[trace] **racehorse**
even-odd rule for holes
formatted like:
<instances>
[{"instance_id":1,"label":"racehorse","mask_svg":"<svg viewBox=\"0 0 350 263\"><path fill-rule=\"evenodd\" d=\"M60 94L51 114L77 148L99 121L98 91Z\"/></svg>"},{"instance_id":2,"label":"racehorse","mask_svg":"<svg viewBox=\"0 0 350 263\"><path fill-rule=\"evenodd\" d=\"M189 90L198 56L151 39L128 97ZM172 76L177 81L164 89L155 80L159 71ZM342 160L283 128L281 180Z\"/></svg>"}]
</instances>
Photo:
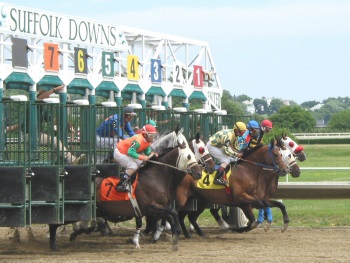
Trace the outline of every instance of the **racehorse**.
<instances>
[{"instance_id":1,"label":"racehorse","mask_svg":"<svg viewBox=\"0 0 350 263\"><path fill-rule=\"evenodd\" d=\"M266 191L271 191L269 185L273 184L277 186L274 182L281 176L287 174L287 167L283 161L280 150L282 146L277 142L273 140L269 145L264 146L260 145L244 154L242 159L236 163L231 163L227 172L229 185L225 187L213 185L214 176L208 174L197 183L197 182L188 177L184 178L182 182L183 189L178 189L178 191L188 191L188 196L191 196L190 189L197 196L207 202L220 204L228 206L241 207L249 221L247 226L238 231L248 231L253 229L255 220L251 207L265 207L269 198L269 193ZM186 198L182 198L182 200L178 200L180 206L184 206L187 200ZM185 197L185 193L181 196Z\"/></svg>"},{"instance_id":2,"label":"racehorse","mask_svg":"<svg viewBox=\"0 0 350 263\"><path fill-rule=\"evenodd\" d=\"M199 236L204 236L203 232L197 223L197 219L202 212L208 207L208 200L211 203L215 203L211 199L207 198L205 202L201 196L197 200L197 211L190 211L183 210L179 211L180 225L187 214L190 222L193 226ZM294 157L290 150L286 148L282 145L282 141L277 140L277 144L280 150L282 157L283 162L286 164L288 173L291 173L293 177L300 177L300 169L296 162ZM193 193L184 190L188 188L188 184L195 184L191 178L185 178L180 185L178 190L178 194L180 193L185 198L184 196L190 197ZM212 208L209 210L219 224L221 228L226 230L229 229L229 225L220 217L219 212L219 208ZM189 232L188 232L186 228L182 227L183 232L186 238L190 238L191 236ZM202 175L203 180L210 175ZM282 206L279 203L278 206Z\"/></svg>"},{"instance_id":3,"label":"racehorse","mask_svg":"<svg viewBox=\"0 0 350 263\"><path fill-rule=\"evenodd\" d=\"M194 154L197 162L203 166L203 173L213 173L215 170L215 164L208 150L206 144L200 139L200 135L201 134L197 133L194 139L190 140L189 145L190 148ZM146 218L146 228L143 233L146 235L153 231L154 235L154 241L156 241L163 230L166 222L164 218L162 219L160 224L156 225L157 217L150 217L152 216ZM184 217L179 218L182 231L185 233L187 232L186 227L184 223ZM182 194L182 192L177 192L177 197ZM181 188L181 182L179 187ZM185 176L190 176L189 174Z\"/></svg>"},{"instance_id":4,"label":"racehorse","mask_svg":"<svg viewBox=\"0 0 350 263\"><path fill-rule=\"evenodd\" d=\"M116 201L103 201L101 197L101 185L104 179L100 178L96 178L96 196L97 216L98 216L113 222L124 221L136 217L140 217L154 214L166 218L171 225L172 229L172 237L173 250L178 250L178 236L181 232L177 213L174 209L170 208L169 203L175 198L177 186L186 174L191 174L195 180L201 177L202 169L195 160L195 156L189 148L186 140L182 133L176 131L159 139L158 146L158 151L159 155L156 161L152 160L147 161L144 166L138 169L134 175L137 179L136 187L133 190L136 197L136 201L139 209L135 209L130 200ZM58 224L49 225L50 229L50 247L53 251L57 249L56 242L56 231ZM176 138L178 144L175 148L165 149L172 138ZM134 244L139 248L138 238L136 239L134 234ZM111 185L110 191L115 191L115 185ZM141 226L137 226L137 232L139 236Z\"/></svg>"},{"instance_id":5,"label":"racehorse","mask_svg":"<svg viewBox=\"0 0 350 263\"><path fill-rule=\"evenodd\" d=\"M299 145L293 140L289 137L288 138L287 134L283 134L282 136L282 140L287 148L288 148L299 161L302 162L306 160L306 155L304 151L304 149L302 145Z\"/></svg>"}]
</instances>

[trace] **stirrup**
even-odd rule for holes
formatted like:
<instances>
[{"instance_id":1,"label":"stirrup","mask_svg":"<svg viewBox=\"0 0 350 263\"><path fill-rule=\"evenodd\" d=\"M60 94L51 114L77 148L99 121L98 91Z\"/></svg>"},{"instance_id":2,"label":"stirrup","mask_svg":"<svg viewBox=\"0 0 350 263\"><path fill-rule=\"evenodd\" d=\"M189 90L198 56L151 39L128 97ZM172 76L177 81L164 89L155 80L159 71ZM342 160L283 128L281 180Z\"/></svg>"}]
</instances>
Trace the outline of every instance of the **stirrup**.
<instances>
[{"instance_id":1,"label":"stirrup","mask_svg":"<svg viewBox=\"0 0 350 263\"><path fill-rule=\"evenodd\" d=\"M224 178L215 178L214 180L214 184L221 185L225 186L226 184L226 182L222 179Z\"/></svg>"},{"instance_id":2,"label":"stirrup","mask_svg":"<svg viewBox=\"0 0 350 263\"><path fill-rule=\"evenodd\" d=\"M120 192L130 192L130 187L128 182L127 181L123 183L124 184L118 185L116 186L116 190Z\"/></svg>"}]
</instances>

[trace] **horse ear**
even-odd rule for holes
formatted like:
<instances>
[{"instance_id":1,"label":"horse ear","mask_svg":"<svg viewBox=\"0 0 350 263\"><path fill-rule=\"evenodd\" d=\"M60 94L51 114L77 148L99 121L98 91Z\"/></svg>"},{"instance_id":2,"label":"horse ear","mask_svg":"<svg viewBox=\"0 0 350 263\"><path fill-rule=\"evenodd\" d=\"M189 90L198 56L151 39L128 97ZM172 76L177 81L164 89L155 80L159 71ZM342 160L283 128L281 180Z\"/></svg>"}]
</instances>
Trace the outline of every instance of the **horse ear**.
<instances>
[{"instance_id":1,"label":"horse ear","mask_svg":"<svg viewBox=\"0 0 350 263\"><path fill-rule=\"evenodd\" d=\"M184 142L180 143L178 140L178 147L180 147L182 149L186 148L186 143Z\"/></svg>"},{"instance_id":2,"label":"horse ear","mask_svg":"<svg viewBox=\"0 0 350 263\"><path fill-rule=\"evenodd\" d=\"M200 134L198 133L197 132L196 136L195 140L196 138L196 143L199 143L200 138Z\"/></svg>"}]
</instances>

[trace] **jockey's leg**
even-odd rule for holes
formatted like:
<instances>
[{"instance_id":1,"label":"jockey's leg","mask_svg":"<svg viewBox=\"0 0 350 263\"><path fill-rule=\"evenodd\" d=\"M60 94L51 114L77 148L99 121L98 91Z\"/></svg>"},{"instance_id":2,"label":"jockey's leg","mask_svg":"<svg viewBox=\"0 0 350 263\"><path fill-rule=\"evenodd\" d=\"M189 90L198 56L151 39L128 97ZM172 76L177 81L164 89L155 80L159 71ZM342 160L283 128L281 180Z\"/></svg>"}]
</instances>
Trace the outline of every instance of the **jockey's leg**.
<instances>
[{"instance_id":1,"label":"jockey's leg","mask_svg":"<svg viewBox=\"0 0 350 263\"><path fill-rule=\"evenodd\" d=\"M218 169L214 180L214 184L222 185L226 185L226 179L224 178L225 172L225 170L228 164L223 162Z\"/></svg>"},{"instance_id":2,"label":"jockey's leg","mask_svg":"<svg viewBox=\"0 0 350 263\"><path fill-rule=\"evenodd\" d=\"M134 173L135 169L128 168L124 175L121 175L121 178L119 182L116 187L116 190L122 192L129 192L130 190L129 184L129 180L132 174Z\"/></svg>"}]
</instances>

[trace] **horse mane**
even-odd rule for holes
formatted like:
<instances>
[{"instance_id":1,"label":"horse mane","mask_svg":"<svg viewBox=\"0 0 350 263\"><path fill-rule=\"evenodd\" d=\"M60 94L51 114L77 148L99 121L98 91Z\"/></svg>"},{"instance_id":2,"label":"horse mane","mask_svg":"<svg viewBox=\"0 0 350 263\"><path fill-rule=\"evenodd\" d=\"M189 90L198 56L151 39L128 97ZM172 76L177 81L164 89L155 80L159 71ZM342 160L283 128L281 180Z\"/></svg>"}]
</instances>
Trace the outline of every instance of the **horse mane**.
<instances>
[{"instance_id":1,"label":"horse mane","mask_svg":"<svg viewBox=\"0 0 350 263\"><path fill-rule=\"evenodd\" d=\"M246 157L255 151L259 149L265 145L261 143L256 146L256 147L248 149L248 148L243 149L243 151L242 154L243 152L242 158L245 158Z\"/></svg>"}]
</instances>

